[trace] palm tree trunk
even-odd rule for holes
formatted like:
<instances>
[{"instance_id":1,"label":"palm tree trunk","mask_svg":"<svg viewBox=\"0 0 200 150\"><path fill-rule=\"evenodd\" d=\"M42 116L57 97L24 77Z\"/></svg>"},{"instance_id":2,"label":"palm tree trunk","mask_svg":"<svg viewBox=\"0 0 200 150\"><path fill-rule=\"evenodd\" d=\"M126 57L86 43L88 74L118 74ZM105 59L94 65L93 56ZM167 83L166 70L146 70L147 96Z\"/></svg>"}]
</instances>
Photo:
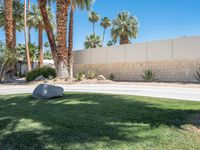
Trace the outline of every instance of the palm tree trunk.
<instances>
[{"instance_id":1,"label":"palm tree trunk","mask_svg":"<svg viewBox=\"0 0 200 150\"><path fill-rule=\"evenodd\" d=\"M129 40L127 35L123 36L121 34L120 39L120 45L127 44L129 44Z\"/></svg>"},{"instance_id":2,"label":"palm tree trunk","mask_svg":"<svg viewBox=\"0 0 200 150\"><path fill-rule=\"evenodd\" d=\"M13 45L13 1L11 0L4 0L5 16L5 26L6 42L6 46L10 51L14 52ZM7 72L6 71L5 76L4 75L0 75L2 76L0 77L6 76L9 77L7 78L14 79L14 63L12 63L10 68L9 71L8 69L9 73ZM3 79L0 79L0 80L1 81Z\"/></svg>"},{"instance_id":3,"label":"palm tree trunk","mask_svg":"<svg viewBox=\"0 0 200 150\"><path fill-rule=\"evenodd\" d=\"M69 30L68 43L68 49L69 47L68 55L68 59L69 69L70 79L73 79L73 51L72 53L73 49L73 33L74 19L74 11L73 6L71 7L70 16Z\"/></svg>"},{"instance_id":4,"label":"palm tree trunk","mask_svg":"<svg viewBox=\"0 0 200 150\"><path fill-rule=\"evenodd\" d=\"M95 36L95 23L93 21L93 33Z\"/></svg>"},{"instance_id":5,"label":"palm tree trunk","mask_svg":"<svg viewBox=\"0 0 200 150\"><path fill-rule=\"evenodd\" d=\"M17 21L13 20L13 49L16 53L16 22Z\"/></svg>"},{"instance_id":6,"label":"palm tree trunk","mask_svg":"<svg viewBox=\"0 0 200 150\"><path fill-rule=\"evenodd\" d=\"M104 45L104 41L106 28L104 28L102 40L102 47Z\"/></svg>"},{"instance_id":7,"label":"palm tree trunk","mask_svg":"<svg viewBox=\"0 0 200 150\"><path fill-rule=\"evenodd\" d=\"M16 22L13 18L13 50L15 54L16 52ZM14 72L15 75L17 75L17 63L15 63Z\"/></svg>"},{"instance_id":8,"label":"palm tree trunk","mask_svg":"<svg viewBox=\"0 0 200 150\"><path fill-rule=\"evenodd\" d=\"M51 23L49 19L48 14L46 7L46 5L47 1L45 0L38 0L39 6L41 13L41 14L43 18L44 26L46 31L50 46L52 54L53 57L56 70L58 73L58 59L56 46L56 42L54 36L53 31L51 27Z\"/></svg>"},{"instance_id":9,"label":"palm tree trunk","mask_svg":"<svg viewBox=\"0 0 200 150\"><path fill-rule=\"evenodd\" d=\"M40 22L38 26L38 41L39 55L38 67L40 68L43 67L43 31L42 22Z\"/></svg>"},{"instance_id":10,"label":"palm tree trunk","mask_svg":"<svg viewBox=\"0 0 200 150\"><path fill-rule=\"evenodd\" d=\"M56 5L57 3L57 11L56 15L57 23L57 43L58 61L58 67L57 74L58 78L69 78L68 65L68 52L66 39L67 29L68 10L70 3L66 2L66 0L57 0Z\"/></svg>"},{"instance_id":11,"label":"palm tree trunk","mask_svg":"<svg viewBox=\"0 0 200 150\"><path fill-rule=\"evenodd\" d=\"M12 5L13 6L12 2L13 4L12 0L4 0L5 10L5 27L6 41L6 45L8 49L13 50L13 15L12 13L13 11Z\"/></svg>"},{"instance_id":12,"label":"palm tree trunk","mask_svg":"<svg viewBox=\"0 0 200 150\"><path fill-rule=\"evenodd\" d=\"M28 28L28 42L30 45L31 41L31 33L30 30L31 32L31 27L29 25ZM28 13L30 13L30 7L31 5L30 0L28 0Z\"/></svg>"},{"instance_id":13,"label":"palm tree trunk","mask_svg":"<svg viewBox=\"0 0 200 150\"><path fill-rule=\"evenodd\" d=\"M29 73L31 70L30 57L29 53L29 49L27 40L27 36L26 29L27 31L26 18L26 0L24 0L24 31L25 43L26 51L27 65L27 69Z\"/></svg>"}]
</instances>

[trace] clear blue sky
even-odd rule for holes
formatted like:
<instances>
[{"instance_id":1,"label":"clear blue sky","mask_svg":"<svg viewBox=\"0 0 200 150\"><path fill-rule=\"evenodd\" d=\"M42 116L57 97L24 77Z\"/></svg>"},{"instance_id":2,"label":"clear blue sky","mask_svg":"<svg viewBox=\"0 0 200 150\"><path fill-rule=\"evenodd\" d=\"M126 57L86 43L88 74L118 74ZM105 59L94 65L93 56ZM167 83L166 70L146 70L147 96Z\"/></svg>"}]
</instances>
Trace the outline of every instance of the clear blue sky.
<instances>
[{"instance_id":1,"label":"clear blue sky","mask_svg":"<svg viewBox=\"0 0 200 150\"><path fill-rule=\"evenodd\" d=\"M93 6L93 10L97 12L102 17L106 16L112 19L116 17L119 12L124 11L129 11L130 13L138 18L140 24L138 38L135 40L131 40L134 42L140 42L156 40L174 38L185 36L200 35L200 0L96 0ZM83 49L85 45L83 45L86 35L92 34L92 26L88 19L88 12L82 11L77 10L75 15L74 44L74 49ZM23 33L17 33L17 42L24 43ZM34 30L32 30L32 41L37 42L37 32ZM97 24L96 29L97 34L102 35L103 29ZM107 30L105 42L110 39L110 32L111 31ZM1 29L0 34L0 40L6 39ZM46 37L44 37L44 41L48 41ZM31 1L35 4L36 0ZM46 35L45 31L43 35ZM55 10L55 6L53 9Z\"/></svg>"}]
</instances>

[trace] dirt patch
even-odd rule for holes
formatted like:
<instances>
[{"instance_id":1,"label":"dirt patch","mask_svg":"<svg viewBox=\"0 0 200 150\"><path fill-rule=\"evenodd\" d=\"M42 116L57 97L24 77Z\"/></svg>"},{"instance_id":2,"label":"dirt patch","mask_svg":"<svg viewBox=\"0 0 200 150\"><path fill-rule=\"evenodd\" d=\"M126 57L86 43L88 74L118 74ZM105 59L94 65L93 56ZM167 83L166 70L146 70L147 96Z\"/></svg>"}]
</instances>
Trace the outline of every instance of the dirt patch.
<instances>
[{"instance_id":1,"label":"dirt patch","mask_svg":"<svg viewBox=\"0 0 200 150\"><path fill-rule=\"evenodd\" d=\"M200 128L197 127L193 125L189 124L182 126L183 129L189 131L196 132L194 133L199 133L200 135Z\"/></svg>"},{"instance_id":2,"label":"dirt patch","mask_svg":"<svg viewBox=\"0 0 200 150\"><path fill-rule=\"evenodd\" d=\"M74 84L113 84L116 82L109 80L100 80L94 79L88 80L90 79L85 79L81 81L72 80L58 79L52 79L54 80L39 81L37 82L35 81L27 83L27 85L35 85L43 83L54 84L54 85L59 84L65 84L69 85Z\"/></svg>"},{"instance_id":3,"label":"dirt patch","mask_svg":"<svg viewBox=\"0 0 200 150\"><path fill-rule=\"evenodd\" d=\"M35 81L30 82L26 83L24 79L19 79L20 82L12 83L5 83L0 85L37 85L41 83L45 83L46 82L50 84L109 84L126 85L132 85L140 87L147 86L152 87L150 86L159 87L170 87L187 88L200 88L200 84L196 83L182 83L170 82L172 83L164 82L130 82L115 81L107 80L101 80L93 79L91 80L85 79L81 81L70 80L60 79L56 79L44 81L35 82Z\"/></svg>"},{"instance_id":4,"label":"dirt patch","mask_svg":"<svg viewBox=\"0 0 200 150\"><path fill-rule=\"evenodd\" d=\"M183 125L182 128L186 130L196 132L194 133L199 133L200 135L200 114L196 114L192 115L189 117L187 122L189 122L189 124Z\"/></svg>"}]
</instances>

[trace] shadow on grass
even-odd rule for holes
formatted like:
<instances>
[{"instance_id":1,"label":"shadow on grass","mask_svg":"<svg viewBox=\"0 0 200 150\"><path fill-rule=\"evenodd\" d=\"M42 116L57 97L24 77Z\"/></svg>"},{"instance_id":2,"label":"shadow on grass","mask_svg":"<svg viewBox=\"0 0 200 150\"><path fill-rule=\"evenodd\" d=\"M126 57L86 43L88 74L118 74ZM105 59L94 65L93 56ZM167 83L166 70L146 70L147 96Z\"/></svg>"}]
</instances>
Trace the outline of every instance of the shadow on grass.
<instances>
[{"instance_id":1,"label":"shadow on grass","mask_svg":"<svg viewBox=\"0 0 200 150\"><path fill-rule=\"evenodd\" d=\"M47 101L43 100L35 100L30 96L10 96L0 97L0 149L27 149L31 147L34 149L52 149L52 144L54 148L58 145L62 150L62 146L65 146L69 144L76 144L92 142L117 140L118 141L126 141L134 142L143 141L152 138L157 138L154 136L150 136L142 137L138 135L139 132L159 127L160 125L173 126L179 128L185 124L192 124L198 127L198 125L189 120L188 117L196 114L200 114L200 111L197 110L171 109L164 106L167 105L167 100L164 104L156 103L158 102L151 103L148 98L128 96L105 95L99 94L68 93L62 98ZM142 127L137 124L147 124L147 126ZM181 105L182 102L175 102ZM131 132L129 130L131 126Z\"/></svg>"}]
</instances>

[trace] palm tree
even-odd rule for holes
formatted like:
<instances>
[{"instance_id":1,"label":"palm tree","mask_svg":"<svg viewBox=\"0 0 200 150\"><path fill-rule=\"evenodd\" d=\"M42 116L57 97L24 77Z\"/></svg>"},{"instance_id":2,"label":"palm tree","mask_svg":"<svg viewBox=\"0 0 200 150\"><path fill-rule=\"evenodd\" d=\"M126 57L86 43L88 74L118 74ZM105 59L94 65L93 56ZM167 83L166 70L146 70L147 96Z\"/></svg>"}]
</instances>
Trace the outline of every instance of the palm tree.
<instances>
[{"instance_id":1,"label":"palm tree","mask_svg":"<svg viewBox=\"0 0 200 150\"><path fill-rule=\"evenodd\" d=\"M68 56L69 72L71 80L73 77L73 53L72 55L73 47L73 34L74 18L74 13L76 9L76 7L77 7L82 10L85 9L89 11L91 6L93 2L93 0L72 0L71 3L70 17L69 28L68 43Z\"/></svg>"},{"instance_id":2,"label":"palm tree","mask_svg":"<svg viewBox=\"0 0 200 150\"><path fill-rule=\"evenodd\" d=\"M66 39L67 31L67 27L68 11L70 4L71 1L69 0L68 1L64 0L57 0L56 3L57 9L56 13L57 31L57 38L56 36L57 42L57 48L59 64L58 65L58 73L57 71L58 77L63 78L67 78L69 77L68 66L68 51Z\"/></svg>"},{"instance_id":3,"label":"palm tree","mask_svg":"<svg viewBox=\"0 0 200 150\"><path fill-rule=\"evenodd\" d=\"M136 18L137 17L131 16L129 12L123 12L119 14L115 20L113 20L112 25L113 26L111 30L111 34L113 38L113 39L117 39L119 36L120 40L120 44L128 44L129 42L129 38L135 38L137 37L138 29L138 22Z\"/></svg>"},{"instance_id":4,"label":"palm tree","mask_svg":"<svg viewBox=\"0 0 200 150\"><path fill-rule=\"evenodd\" d=\"M23 13L24 9L23 11L24 6L23 5L20 1L21 0L16 0L14 1L13 2L13 50L17 49L16 48L16 31L21 31L23 28ZM5 10L3 6L0 9L0 28L2 27L3 29L4 25L5 19L4 21L5 15Z\"/></svg>"},{"instance_id":5,"label":"palm tree","mask_svg":"<svg viewBox=\"0 0 200 150\"><path fill-rule=\"evenodd\" d=\"M84 44L86 49L90 48L94 48L101 47L101 37L99 36L97 36L93 34L91 35L86 37L86 40Z\"/></svg>"},{"instance_id":6,"label":"palm tree","mask_svg":"<svg viewBox=\"0 0 200 150\"><path fill-rule=\"evenodd\" d=\"M56 12L57 32L56 40L51 26L51 24L47 11L46 4L47 6L47 1L45 0L38 0L39 4L39 7L42 15L45 28L47 34L51 49L53 57L56 70L58 79L59 78L67 78L69 77L68 66L68 51L66 39L67 27L68 10L71 3L71 0L57 0L56 3L57 8Z\"/></svg>"},{"instance_id":7,"label":"palm tree","mask_svg":"<svg viewBox=\"0 0 200 150\"><path fill-rule=\"evenodd\" d=\"M104 17L101 22L100 24L104 29L102 39L102 47L104 43L105 33L106 29L110 27L111 26L111 22L109 18L108 17Z\"/></svg>"},{"instance_id":8,"label":"palm tree","mask_svg":"<svg viewBox=\"0 0 200 150\"><path fill-rule=\"evenodd\" d=\"M92 11L89 15L89 20L93 25L93 33L95 36L95 23L97 23L100 19L100 17L96 12Z\"/></svg>"},{"instance_id":9,"label":"palm tree","mask_svg":"<svg viewBox=\"0 0 200 150\"><path fill-rule=\"evenodd\" d=\"M25 43L26 51L27 65L27 69L29 73L31 70L30 56L29 51L28 43L27 38L27 31L26 33L27 28L27 24L26 20L27 22L26 10L27 12L26 7L26 0L24 0L24 31Z\"/></svg>"},{"instance_id":10,"label":"palm tree","mask_svg":"<svg viewBox=\"0 0 200 150\"><path fill-rule=\"evenodd\" d=\"M11 0L4 0L4 6L5 10L4 8L5 14L5 26L6 42L6 47L11 50L13 50L13 14L12 16L13 10L13 1Z\"/></svg>"},{"instance_id":11,"label":"palm tree","mask_svg":"<svg viewBox=\"0 0 200 150\"><path fill-rule=\"evenodd\" d=\"M37 61L39 56L39 52L38 47L34 44L36 43L30 44L32 43L28 44L29 48L30 60L32 68L34 67L33 64L34 66L34 61ZM23 60L25 61L27 60L26 56L27 58L26 53L26 46L23 44L18 44L17 48L18 58Z\"/></svg>"},{"instance_id":12,"label":"palm tree","mask_svg":"<svg viewBox=\"0 0 200 150\"><path fill-rule=\"evenodd\" d=\"M52 59L52 55L50 51L48 50L47 49L44 53L44 59L51 60Z\"/></svg>"},{"instance_id":13,"label":"palm tree","mask_svg":"<svg viewBox=\"0 0 200 150\"><path fill-rule=\"evenodd\" d=\"M39 9L36 5L32 5L31 12L29 14L29 27L33 27L37 29L38 31L38 40L39 56L38 67L43 67L43 31L44 27L43 20L41 13ZM52 27L54 26L53 24L54 20L54 16L50 8L48 8L47 11L49 17L52 23Z\"/></svg>"},{"instance_id":14,"label":"palm tree","mask_svg":"<svg viewBox=\"0 0 200 150\"><path fill-rule=\"evenodd\" d=\"M8 52L12 53L14 52L13 45L13 1L11 0L4 0L4 5L5 17L4 15L5 19L4 17L5 24L5 28L6 42L6 48L10 51ZM14 77L14 64L12 61L11 66L10 70L9 68L10 75L6 73L6 76L9 76L12 80Z\"/></svg>"}]
</instances>

